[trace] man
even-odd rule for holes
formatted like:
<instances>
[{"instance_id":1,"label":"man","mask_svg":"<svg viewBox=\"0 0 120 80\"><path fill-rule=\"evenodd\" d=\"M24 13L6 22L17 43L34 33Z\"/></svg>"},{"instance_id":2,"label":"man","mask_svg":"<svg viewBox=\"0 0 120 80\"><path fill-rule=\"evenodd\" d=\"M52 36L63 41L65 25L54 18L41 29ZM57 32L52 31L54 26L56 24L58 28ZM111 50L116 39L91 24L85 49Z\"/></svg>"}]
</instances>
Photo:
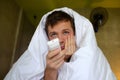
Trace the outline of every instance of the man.
<instances>
[{"instance_id":1,"label":"man","mask_svg":"<svg viewBox=\"0 0 120 80\"><path fill-rule=\"evenodd\" d=\"M65 13L61 11L56 11L54 12L47 17L45 29L49 39L50 40L57 38L61 41L60 42L61 49L54 50L49 52L47 55L47 62L45 74L45 80L49 80L49 79L53 80L57 80L58 73L58 69L65 63L63 62L69 62L70 59L72 55L72 53L73 55L76 49L75 41L74 36L75 38L75 32L74 19L72 17Z\"/></svg>"},{"instance_id":2,"label":"man","mask_svg":"<svg viewBox=\"0 0 120 80\"><path fill-rule=\"evenodd\" d=\"M104 56L102 52L98 47L96 41L92 25L91 24L88 20L71 9L67 8L59 8L45 14L42 18L35 32L28 48L18 61L15 63L10 71L7 75L5 79L6 80L55 80L116 80L116 79L111 69L109 64ZM57 49L52 51L49 51L47 43L50 39L51 40L56 38L58 38L60 42L61 49Z\"/></svg>"}]
</instances>

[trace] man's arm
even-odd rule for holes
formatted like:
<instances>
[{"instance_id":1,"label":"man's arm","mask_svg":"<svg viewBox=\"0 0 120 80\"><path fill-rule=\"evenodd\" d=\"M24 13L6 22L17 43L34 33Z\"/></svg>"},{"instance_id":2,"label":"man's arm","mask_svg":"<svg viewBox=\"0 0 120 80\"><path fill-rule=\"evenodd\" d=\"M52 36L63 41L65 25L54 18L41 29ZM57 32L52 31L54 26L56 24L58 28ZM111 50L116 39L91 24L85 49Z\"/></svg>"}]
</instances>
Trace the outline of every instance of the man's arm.
<instances>
[{"instance_id":1,"label":"man's arm","mask_svg":"<svg viewBox=\"0 0 120 80\"><path fill-rule=\"evenodd\" d=\"M57 80L58 74L58 70L63 63L64 63L64 59L65 55L61 53L60 54L60 49L56 49L56 50L51 51L47 54L46 61L46 67L44 75L44 80L51 80L49 79L53 80Z\"/></svg>"}]
</instances>

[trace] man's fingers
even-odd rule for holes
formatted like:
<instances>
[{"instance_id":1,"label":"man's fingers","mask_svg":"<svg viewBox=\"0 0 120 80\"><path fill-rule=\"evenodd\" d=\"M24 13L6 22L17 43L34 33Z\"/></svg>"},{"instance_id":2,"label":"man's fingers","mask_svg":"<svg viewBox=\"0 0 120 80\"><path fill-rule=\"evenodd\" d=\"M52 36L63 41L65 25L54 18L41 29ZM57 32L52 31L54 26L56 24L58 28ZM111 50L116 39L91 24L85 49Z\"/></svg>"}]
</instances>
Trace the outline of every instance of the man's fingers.
<instances>
[{"instance_id":1,"label":"man's fingers","mask_svg":"<svg viewBox=\"0 0 120 80\"><path fill-rule=\"evenodd\" d=\"M52 58L51 59L52 62L55 62L60 59L64 59L65 55L66 54L60 53L58 54Z\"/></svg>"},{"instance_id":2,"label":"man's fingers","mask_svg":"<svg viewBox=\"0 0 120 80\"><path fill-rule=\"evenodd\" d=\"M60 53L60 49L58 47L58 49L51 51L47 54L47 58L49 58L49 59L55 56Z\"/></svg>"},{"instance_id":3,"label":"man's fingers","mask_svg":"<svg viewBox=\"0 0 120 80\"><path fill-rule=\"evenodd\" d=\"M65 55L61 53L59 53L59 54L55 56L50 59L47 59L47 64L50 68L57 69L62 65L64 61Z\"/></svg>"}]
</instances>

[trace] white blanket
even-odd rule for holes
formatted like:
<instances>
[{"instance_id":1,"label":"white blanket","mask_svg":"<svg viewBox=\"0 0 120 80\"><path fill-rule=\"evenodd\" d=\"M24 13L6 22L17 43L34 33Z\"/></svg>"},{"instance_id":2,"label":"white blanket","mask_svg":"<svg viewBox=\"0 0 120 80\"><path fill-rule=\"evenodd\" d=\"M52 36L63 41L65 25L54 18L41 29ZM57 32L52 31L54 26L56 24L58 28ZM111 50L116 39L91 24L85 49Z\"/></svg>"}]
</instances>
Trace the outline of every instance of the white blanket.
<instances>
[{"instance_id":1,"label":"white blanket","mask_svg":"<svg viewBox=\"0 0 120 80\"><path fill-rule=\"evenodd\" d=\"M57 10L61 10L67 13L74 18L75 22L76 38L76 42L78 49L71 58L70 62L66 62L62 65L58 71L58 80L116 80L116 78L113 73L108 62L107 61L102 52L98 47L96 41L94 31L92 25L89 21L89 20L84 17L80 15L76 12L71 9L70 9L66 7L62 8L56 9L50 12L49 12L43 16L33 36L29 46L28 48L15 64L13 66L9 72L6 76L4 80L43 80L44 72L46 65L46 57L48 50L48 48L47 43L48 39L44 30L46 18L50 13Z\"/></svg>"}]
</instances>

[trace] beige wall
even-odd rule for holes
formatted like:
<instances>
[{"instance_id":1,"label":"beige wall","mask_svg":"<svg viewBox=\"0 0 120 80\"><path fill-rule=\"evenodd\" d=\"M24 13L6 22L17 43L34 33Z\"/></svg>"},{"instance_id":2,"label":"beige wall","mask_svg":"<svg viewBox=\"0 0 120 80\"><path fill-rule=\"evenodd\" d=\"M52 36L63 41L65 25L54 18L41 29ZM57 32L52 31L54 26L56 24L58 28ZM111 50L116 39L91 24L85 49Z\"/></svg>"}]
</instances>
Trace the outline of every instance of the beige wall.
<instances>
[{"instance_id":1,"label":"beige wall","mask_svg":"<svg viewBox=\"0 0 120 80\"><path fill-rule=\"evenodd\" d=\"M18 5L17 7L16 5L13 1L9 0L0 0L0 80L2 80L2 79L9 69L10 67L10 65L12 54L14 42L15 40L14 41L16 31L16 27L18 19L18 15L19 11Z\"/></svg>"},{"instance_id":2,"label":"beige wall","mask_svg":"<svg viewBox=\"0 0 120 80\"><path fill-rule=\"evenodd\" d=\"M98 33L96 33L96 35L99 45L105 54L105 55L107 58L111 66L111 67L118 78L118 80L120 80L120 7L119 9L115 9L115 8L113 9L108 9L109 14L109 18L106 24L102 27L100 27L100 29Z\"/></svg>"},{"instance_id":3,"label":"beige wall","mask_svg":"<svg viewBox=\"0 0 120 80\"><path fill-rule=\"evenodd\" d=\"M14 1L15 0L0 0L0 80L4 80L3 79L8 71L9 71L11 65L12 57L13 59L14 57L13 62L17 60L19 57L24 51L27 47L35 29L36 28L31 25L33 24L30 24L29 19L28 21L23 11L22 16L21 16L20 15L20 11L22 12L20 8L18 7ZM15 40L17 44L16 43L15 54L13 58L12 55L13 57L14 48ZM17 38L16 37L15 39L17 31L18 33ZM21 20L20 20L20 16L21 18ZM21 26L20 27L20 28L17 27ZM19 23L20 22L20 25ZM18 28L18 31L17 30Z\"/></svg>"},{"instance_id":4,"label":"beige wall","mask_svg":"<svg viewBox=\"0 0 120 80\"><path fill-rule=\"evenodd\" d=\"M36 28L36 27L33 26L29 21L26 16L24 12L23 13L22 19L21 23L18 37L16 48L14 60L13 62L15 62L24 52L27 48L31 39L34 32Z\"/></svg>"},{"instance_id":5,"label":"beige wall","mask_svg":"<svg viewBox=\"0 0 120 80\"><path fill-rule=\"evenodd\" d=\"M108 60L110 64L112 69L116 76L117 76L118 80L120 80L120 8L107 8L108 14L109 14L108 19L105 25L100 27L99 26L99 30L96 34L95 32L97 40L98 44L98 45L102 50L104 53L104 54ZM90 16L89 16L91 11L93 10L91 9L76 9L76 11L77 11L81 14L88 18L88 20Z\"/></svg>"}]
</instances>

